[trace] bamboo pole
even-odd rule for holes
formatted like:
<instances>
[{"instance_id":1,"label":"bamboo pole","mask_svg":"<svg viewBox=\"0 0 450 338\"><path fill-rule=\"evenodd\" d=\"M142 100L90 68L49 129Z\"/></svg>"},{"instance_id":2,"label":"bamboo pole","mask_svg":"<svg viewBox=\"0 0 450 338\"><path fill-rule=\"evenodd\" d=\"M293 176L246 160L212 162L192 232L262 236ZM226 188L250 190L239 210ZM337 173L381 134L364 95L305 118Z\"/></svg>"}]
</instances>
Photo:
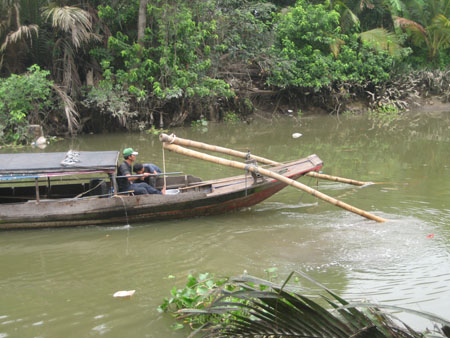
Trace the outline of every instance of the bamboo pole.
<instances>
[{"instance_id":1,"label":"bamboo pole","mask_svg":"<svg viewBox=\"0 0 450 338\"><path fill-rule=\"evenodd\" d=\"M308 176L333 181L350 184L360 186L369 185L374 183L372 182L367 182L354 180L340 177L323 174L318 173L311 171L305 174L305 176Z\"/></svg>"},{"instance_id":2,"label":"bamboo pole","mask_svg":"<svg viewBox=\"0 0 450 338\"><path fill-rule=\"evenodd\" d=\"M162 133L159 137L160 141L172 144L177 144L183 146L192 147L201 149L211 151L222 153L233 156L243 158L247 158L248 153L238 151L227 148L211 145L204 143L190 140L181 138L175 136L169 135ZM261 157L250 154L250 159L254 159L261 163L272 165L280 165L280 163Z\"/></svg>"},{"instance_id":3,"label":"bamboo pole","mask_svg":"<svg viewBox=\"0 0 450 338\"><path fill-rule=\"evenodd\" d=\"M282 163L277 162L258 156L226 148L195 141L190 140L162 133L159 137L161 141L173 144L177 144L183 146L192 147L201 149L211 151L222 153L233 156L243 158L248 158L253 159L261 163L276 166ZM316 173L317 172L309 172L304 175L317 178L344 183L361 186L372 184L372 182L365 182L334 176Z\"/></svg>"},{"instance_id":4,"label":"bamboo pole","mask_svg":"<svg viewBox=\"0 0 450 338\"><path fill-rule=\"evenodd\" d=\"M169 144L163 141L163 148L188 156L223 165L246 170L264 175L273 178L304 191L318 198L349 211L378 222L383 222L387 220L374 215L345 203L309 187L301 183L279 174L263 168L252 165L248 165L243 163L222 158L194 151L174 144Z\"/></svg>"}]
</instances>

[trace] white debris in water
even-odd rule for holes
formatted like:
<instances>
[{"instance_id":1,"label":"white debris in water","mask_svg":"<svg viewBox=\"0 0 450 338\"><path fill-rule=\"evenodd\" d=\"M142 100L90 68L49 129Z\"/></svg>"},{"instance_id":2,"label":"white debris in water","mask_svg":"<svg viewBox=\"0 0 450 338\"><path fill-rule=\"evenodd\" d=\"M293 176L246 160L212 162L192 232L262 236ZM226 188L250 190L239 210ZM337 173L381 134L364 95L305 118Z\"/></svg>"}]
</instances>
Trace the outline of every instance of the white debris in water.
<instances>
[{"instance_id":1,"label":"white debris in water","mask_svg":"<svg viewBox=\"0 0 450 338\"><path fill-rule=\"evenodd\" d=\"M303 135L300 133L293 133L292 136L294 139L301 137Z\"/></svg>"},{"instance_id":2,"label":"white debris in water","mask_svg":"<svg viewBox=\"0 0 450 338\"><path fill-rule=\"evenodd\" d=\"M93 330L97 332L101 335L109 331L110 329L106 324L102 324L97 326L92 329Z\"/></svg>"},{"instance_id":3,"label":"white debris in water","mask_svg":"<svg viewBox=\"0 0 450 338\"><path fill-rule=\"evenodd\" d=\"M118 291L112 296L115 298L124 298L133 296L136 291L137 290L130 290L126 291Z\"/></svg>"}]
</instances>

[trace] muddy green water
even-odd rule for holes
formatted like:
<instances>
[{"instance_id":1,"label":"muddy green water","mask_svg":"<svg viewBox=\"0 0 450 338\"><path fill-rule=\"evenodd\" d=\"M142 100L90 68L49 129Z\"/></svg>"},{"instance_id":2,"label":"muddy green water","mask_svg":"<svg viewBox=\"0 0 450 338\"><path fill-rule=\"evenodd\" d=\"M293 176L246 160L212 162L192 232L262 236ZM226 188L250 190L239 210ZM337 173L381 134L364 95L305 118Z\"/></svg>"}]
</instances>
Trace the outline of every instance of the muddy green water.
<instances>
[{"instance_id":1,"label":"muddy green water","mask_svg":"<svg viewBox=\"0 0 450 338\"><path fill-rule=\"evenodd\" d=\"M170 315L157 313L156 308L174 285L182 288L189 273L211 272L218 276L234 276L246 270L251 274L265 278L265 268L277 267L280 281L293 270L302 270L349 300L365 300L432 312L450 320L450 112L418 119L412 116L398 123L394 130L375 128L364 118L337 119L329 116L304 118L300 121L286 117L269 122L262 120L246 125L210 125L207 130L177 129L169 131L180 136L244 151L251 149L252 153L279 161L294 159L317 153L325 163L323 173L381 183L361 188L322 180L317 187L324 193L391 220L380 224L350 213L289 187L253 208L226 215L183 220L116 226L0 232L0 337L185 337L189 331L173 331L169 328L174 322ZM144 134L116 134L112 135L91 135L51 144L44 151L91 150L119 150L131 146L139 151L138 161L152 161L162 166L162 148L157 138ZM167 171L185 171L206 179L238 174L236 170L165 152ZM135 289L136 293L130 300L113 299L114 291ZM419 318L400 314L411 325L422 328L431 324ZM303 177L300 182L315 186L316 180ZM305 294L315 294L317 290L305 285ZM290 136L295 132L303 133L302 137L295 139Z\"/></svg>"}]
</instances>

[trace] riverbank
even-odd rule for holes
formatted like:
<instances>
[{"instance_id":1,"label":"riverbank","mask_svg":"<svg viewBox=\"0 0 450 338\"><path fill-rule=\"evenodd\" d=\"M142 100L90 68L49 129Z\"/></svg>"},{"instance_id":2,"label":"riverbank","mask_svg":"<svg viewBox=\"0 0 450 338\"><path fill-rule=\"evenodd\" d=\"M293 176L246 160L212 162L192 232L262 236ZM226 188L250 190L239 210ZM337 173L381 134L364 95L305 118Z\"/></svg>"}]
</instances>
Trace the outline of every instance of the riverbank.
<instances>
[{"instance_id":1,"label":"riverbank","mask_svg":"<svg viewBox=\"0 0 450 338\"><path fill-rule=\"evenodd\" d=\"M432 97L428 98L425 98L421 99L422 103L414 109L411 109L411 112L425 114L429 116L437 117L441 115L446 113L450 113L450 102L444 102L438 97Z\"/></svg>"},{"instance_id":2,"label":"riverbank","mask_svg":"<svg viewBox=\"0 0 450 338\"><path fill-rule=\"evenodd\" d=\"M309 105L282 104L272 101L262 105L255 105L254 115L269 121L276 116L290 116L298 119L306 116L325 115L336 115L335 112L329 112L325 109L319 106ZM440 96L429 96L427 97L422 97L408 102L408 108L398 111L402 114L423 116L424 118L428 117L437 118L444 116L445 113L450 113L450 102L444 102ZM345 108L341 111L339 115L344 115L348 114L353 115L359 115L366 114L373 107L365 100L355 100L355 101L348 103Z\"/></svg>"}]
</instances>

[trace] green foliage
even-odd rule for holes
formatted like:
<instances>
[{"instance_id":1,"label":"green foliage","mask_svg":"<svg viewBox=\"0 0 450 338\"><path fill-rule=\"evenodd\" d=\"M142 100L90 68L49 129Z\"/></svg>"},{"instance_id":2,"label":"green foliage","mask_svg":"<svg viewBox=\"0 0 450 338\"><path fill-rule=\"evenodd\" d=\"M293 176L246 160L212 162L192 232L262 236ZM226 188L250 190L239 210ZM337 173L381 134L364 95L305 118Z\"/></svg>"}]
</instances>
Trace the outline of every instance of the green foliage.
<instances>
[{"instance_id":1,"label":"green foliage","mask_svg":"<svg viewBox=\"0 0 450 338\"><path fill-rule=\"evenodd\" d=\"M429 66L444 69L450 65L450 0L374 0L369 1L351 0L333 1L281 0L273 1L251 0L196 0L148 1L144 37L138 41L139 6L142 1L114 1L106 0L84 1L15 1L0 1L0 73L5 76L23 73L31 63L50 70L51 78L60 89L61 102L72 103L69 110L78 118L76 108L83 85L95 83L95 87L88 87L83 103L87 108L83 114L104 113L114 123L125 128L140 127L143 131L154 121L153 114L159 114L160 121L176 124L191 120L205 112L204 107L213 109L208 116L225 116L223 121L236 122L235 116L227 116L223 112L232 111L244 116L254 111L253 102L237 91L250 86L263 87L264 82L277 88L287 88L319 95L328 103L334 99L325 93L335 93L342 87L348 88L349 98L388 80L393 63L409 63L417 67ZM6 120L19 127L48 113L44 110L30 114L19 109L8 112L8 118L3 117L1 126L4 139L7 132L9 142L23 142L24 132L6 126ZM65 116L71 131L72 127L70 116ZM235 96L234 89L239 96L235 101L227 99ZM408 60L403 57L412 50ZM42 122L50 124L48 116ZM411 48L400 48L402 43ZM83 116L84 121L93 116Z\"/></svg>"},{"instance_id":2,"label":"green foliage","mask_svg":"<svg viewBox=\"0 0 450 338\"><path fill-rule=\"evenodd\" d=\"M215 279L214 276L207 273L197 275L197 277L189 274L186 286L182 289L172 288L171 293L171 297L166 297L163 302L158 308L158 312L172 312L176 318L182 318L178 310L188 308L200 310L203 310L210 306L215 294L216 290L222 286L228 279ZM191 327L198 327L209 321L214 321L217 316L213 314L207 314L209 315L199 316L187 321L189 322ZM175 326L172 327L175 329L183 328L183 324L179 323Z\"/></svg>"},{"instance_id":3,"label":"green foliage","mask_svg":"<svg viewBox=\"0 0 450 338\"><path fill-rule=\"evenodd\" d=\"M446 66L450 65L448 56L450 51L450 0L436 0L424 1L414 0L406 3L405 8L401 17L395 17L395 24L405 30L408 35L408 41L413 48L414 52L412 60L410 60L411 64L426 64L431 62L438 66ZM425 49L427 53L422 53Z\"/></svg>"},{"instance_id":4,"label":"green foliage","mask_svg":"<svg viewBox=\"0 0 450 338\"><path fill-rule=\"evenodd\" d=\"M392 67L393 59L387 52L377 50L366 44L360 42L356 33L348 35L341 33L339 22L340 15L337 11L327 9L323 4L314 5L301 0L285 15L279 15L276 31L277 42L273 49L273 53L278 60L272 67L268 83L283 87L311 87L317 90L321 88L342 83L352 83L357 84L369 81L376 83L386 80Z\"/></svg>"},{"instance_id":5,"label":"green foliage","mask_svg":"<svg viewBox=\"0 0 450 338\"><path fill-rule=\"evenodd\" d=\"M229 124L235 124L239 122L240 122L240 120L239 116L235 113L231 112L226 112L224 116L223 121Z\"/></svg>"},{"instance_id":6,"label":"green foliage","mask_svg":"<svg viewBox=\"0 0 450 338\"><path fill-rule=\"evenodd\" d=\"M166 133L169 131L166 129L160 128L156 128L156 127L152 125L150 129L146 130L146 133L151 135L156 136L160 135L162 133Z\"/></svg>"},{"instance_id":7,"label":"green foliage","mask_svg":"<svg viewBox=\"0 0 450 338\"><path fill-rule=\"evenodd\" d=\"M203 117L200 118L200 119L193 121L191 121L191 126L192 128L197 129L203 132L205 132L208 130L208 126L209 122Z\"/></svg>"},{"instance_id":8,"label":"green foliage","mask_svg":"<svg viewBox=\"0 0 450 338\"><path fill-rule=\"evenodd\" d=\"M29 123L38 122L45 117L52 105L51 96L51 90L52 82L46 78L50 72L41 70L36 65L29 68L29 72L22 75L12 74L9 78L0 79L0 144L23 144L30 141L27 131Z\"/></svg>"},{"instance_id":9,"label":"green foliage","mask_svg":"<svg viewBox=\"0 0 450 338\"><path fill-rule=\"evenodd\" d=\"M332 291L302 272L295 272L303 281L314 284L326 293L321 297L325 302L325 306L304 295L299 288L288 284L294 273L293 271L282 285L247 275L243 275L219 282L216 287L213 282L207 286L202 285L190 275L187 288L180 290L173 289L172 294L175 298L166 299L161 310L167 310L170 304L176 304L176 317L190 322L192 329L202 328L193 332L192 336L200 332L206 337L223 337L227 336L238 337L254 336L263 337L279 337L283 336L302 337L374 337L379 338L392 337L424 337L425 333L438 337L448 336L450 329L450 322L446 319L423 312L388 305L364 303L350 303L343 299ZM441 326L435 325L432 331L418 332L388 313L385 309L412 314L428 319ZM205 288L200 292L195 288Z\"/></svg>"},{"instance_id":10,"label":"green foliage","mask_svg":"<svg viewBox=\"0 0 450 338\"><path fill-rule=\"evenodd\" d=\"M218 27L218 41L214 48L219 53L224 54L232 60L239 62L251 62L255 60L263 58L265 50L269 47L272 42L272 17L276 7L270 2L248 1L238 1L229 0L222 2L225 6L218 13L217 23Z\"/></svg>"},{"instance_id":11,"label":"green foliage","mask_svg":"<svg viewBox=\"0 0 450 338\"><path fill-rule=\"evenodd\" d=\"M136 30L136 19L138 15L138 10L137 1L131 2L116 2L114 8L110 6L109 1L102 1L104 4L99 5L97 9L99 18L104 21L112 32L124 31L129 32L136 35L135 28Z\"/></svg>"},{"instance_id":12,"label":"green foliage","mask_svg":"<svg viewBox=\"0 0 450 338\"><path fill-rule=\"evenodd\" d=\"M96 107L104 114L109 116L113 119L118 121L120 125L126 127L129 119L137 115L135 111L131 111L130 101L131 99L127 92L121 84L115 84L108 79L99 82L98 87L93 87L87 94L85 98L82 102L86 107Z\"/></svg>"},{"instance_id":13,"label":"green foliage","mask_svg":"<svg viewBox=\"0 0 450 338\"><path fill-rule=\"evenodd\" d=\"M212 61L210 57L211 47L217 36L217 26L215 20L198 20L194 15L193 8L188 8L184 2L179 1L176 5L163 2L154 2L147 4L148 20L152 22L152 29L147 29L142 43L138 44L132 35L123 33L119 31L109 38L107 50L102 51L97 49L95 55L101 57L105 78L109 80L114 88L118 86L126 90L132 103L147 106L156 105L160 107L173 101L182 101L187 102L218 97L231 97L233 93L226 82L214 77L212 69ZM102 17L113 20L115 16L111 7L102 7L100 13Z\"/></svg>"}]
</instances>

